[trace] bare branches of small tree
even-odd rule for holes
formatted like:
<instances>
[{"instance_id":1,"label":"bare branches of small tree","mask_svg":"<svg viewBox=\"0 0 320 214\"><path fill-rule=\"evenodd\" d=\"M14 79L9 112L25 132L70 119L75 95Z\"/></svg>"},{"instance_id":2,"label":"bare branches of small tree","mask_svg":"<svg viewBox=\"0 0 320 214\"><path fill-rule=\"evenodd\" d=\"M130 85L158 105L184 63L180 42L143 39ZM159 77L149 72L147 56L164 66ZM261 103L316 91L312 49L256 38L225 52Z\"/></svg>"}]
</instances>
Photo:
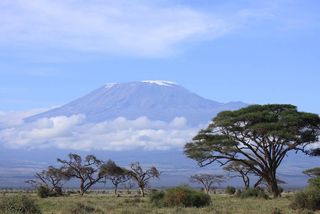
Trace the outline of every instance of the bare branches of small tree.
<instances>
[{"instance_id":1,"label":"bare branches of small tree","mask_svg":"<svg viewBox=\"0 0 320 214\"><path fill-rule=\"evenodd\" d=\"M190 177L190 181L194 183L197 183L202 185L206 194L208 194L211 192L209 191L215 188L214 184L215 185L216 184L220 185L223 181L224 183L224 176L222 175L204 174L195 174Z\"/></svg>"},{"instance_id":2,"label":"bare branches of small tree","mask_svg":"<svg viewBox=\"0 0 320 214\"><path fill-rule=\"evenodd\" d=\"M150 180L154 178L159 178L160 176L160 172L153 166L150 168L146 170L143 170L139 162L135 162L130 165L130 170L128 171L128 175L136 182L139 188L140 192L143 198L145 195L145 189L149 183Z\"/></svg>"},{"instance_id":3,"label":"bare branches of small tree","mask_svg":"<svg viewBox=\"0 0 320 214\"><path fill-rule=\"evenodd\" d=\"M51 192L60 195L62 195L62 187L64 183L64 180L66 180L66 176L62 173L61 168L56 168L52 166L49 166L47 170L42 170L42 171L35 174L35 180L29 180L25 182L28 183L35 186L35 187L44 186Z\"/></svg>"},{"instance_id":4,"label":"bare branches of small tree","mask_svg":"<svg viewBox=\"0 0 320 214\"><path fill-rule=\"evenodd\" d=\"M229 164L222 168L226 171L233 174L232 177L241 177L244 184L246 190L247 189L250 187L250 179L249 175L252 174L254 174L254 172L251 167L250 167L242 162L236 161L231 161Z\"/></svg>"},{"instance_id":5,"label":"bare branches of small tree","mask_svg":"<svg viewBox=\"0 0 320 214\"><path fill-rule=\"evenodd\" d=\"M100 172L100 168L103 163L103 162L95 157L96 156L90 155L86 156L84 160L82 157L76 154L72 154L69 154L69 160L66 160L58 159L58 162L62 164L62 170L61 170L63 174L66 178L68 180L74 178L74 179L78 179L80 182L80 195L84 195L85 192L96 183L100 182L103 177L101 173Z\"/></svg>"}]
</instances>

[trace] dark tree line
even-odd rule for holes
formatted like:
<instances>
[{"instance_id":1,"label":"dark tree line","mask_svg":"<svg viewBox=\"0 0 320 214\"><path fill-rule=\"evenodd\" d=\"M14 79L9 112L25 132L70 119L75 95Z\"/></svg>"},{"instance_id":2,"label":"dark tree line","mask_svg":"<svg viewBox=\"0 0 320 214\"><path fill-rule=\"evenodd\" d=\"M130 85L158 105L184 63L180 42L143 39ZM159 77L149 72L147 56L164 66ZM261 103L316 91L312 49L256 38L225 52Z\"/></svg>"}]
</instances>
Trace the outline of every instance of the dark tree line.
<instances>
[{"instance_id":1,"label":"dark tree line","mask_svg":"<svg viewBox=\"0 0 320 214\"><path fill-rule=\"evenodd\" d=\"M160 172L154 167L145 170L141 167L139 162L132 163L128 169L118 166L114 161L110 160L105 162L92 155L88 155L84 158L77 154L70 153L67 160L57 159L61 166L58 168L51 166L47 169L35 174L35 180L30 180L26 182L39 187L46 187L50 192L54 192L60 195L62 194L62 188L64 183L71 180L75 180L79 182L79 192L81 196L83 195L93 186L98 183L106 183L109 179L114 187L114 192L117 196L117 191L120 184L130 181L130 180L136 182L142 196L145 196L145 188L148 186L151 179L160 177Z\"/></svg>"}]
</instances>

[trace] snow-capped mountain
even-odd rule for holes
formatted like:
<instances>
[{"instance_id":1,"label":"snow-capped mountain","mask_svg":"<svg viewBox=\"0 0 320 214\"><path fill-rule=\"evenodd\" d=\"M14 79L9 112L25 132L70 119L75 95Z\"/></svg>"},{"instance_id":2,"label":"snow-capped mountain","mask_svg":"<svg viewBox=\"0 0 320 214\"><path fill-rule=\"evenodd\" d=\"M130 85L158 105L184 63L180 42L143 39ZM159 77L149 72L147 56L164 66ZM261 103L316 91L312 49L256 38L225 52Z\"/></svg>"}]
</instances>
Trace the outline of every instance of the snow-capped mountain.
<instances>
[{"instance_id":1,"label":"snow-capped mountain","mask_svg":"<svg viewBox=\"0 0 320 214\"><path fill-rule=\"evenodd\" d=\"M119 83L109 83L82 97L65 105L37 115L27 118L27 122L36 120L44 117L69 116L77 114L84 114L88 122L99 122L112 119L119 117L124 117L128 119L134 119L145 116L152 120L170 121L176 117L185 117L190 125L197 125L206 123L219 112L225 110L234 110L246 106L246 103L238 102L222 103L206 99L196 94L189 91L173 82L167 81L143 81L139 82Z\"/></svg>"}]
</instances>

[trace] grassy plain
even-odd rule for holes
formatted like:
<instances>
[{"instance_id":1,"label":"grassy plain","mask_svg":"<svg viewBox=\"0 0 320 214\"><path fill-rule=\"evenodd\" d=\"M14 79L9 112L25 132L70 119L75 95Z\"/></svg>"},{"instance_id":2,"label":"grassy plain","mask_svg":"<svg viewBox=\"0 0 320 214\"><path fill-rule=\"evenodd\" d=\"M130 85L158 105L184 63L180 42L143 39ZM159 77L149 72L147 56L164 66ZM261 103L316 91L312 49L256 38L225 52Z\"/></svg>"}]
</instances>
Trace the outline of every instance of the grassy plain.
<instances>
[{"instance_id":1,"label":"grassy plain","mask_svg":"<svg viewBox=\"0 0 320 214\"><path fill-rule=\"evenodd\" d=\"M282 198L265 200L263 199L241 199L236 197L223 194L218 194L212 195L212 205L205 208L182 208L178 207L174 208L159 208L152 206L148 197L143 198L132 195L124 195L120 197L116 197L111 194L102 194L92 193L82 197L76 194L73 194L69 196L61 197L44 198L44 199L39 198L33 193L28 193L27 196L33 199L39 206L43 214L66 214L75 213L80 214L85 213L118 214L141 214L145 213L164 214L192 214L196 213L203 214L230 214L276 214L280 213L287 214L293 214L306 213L308 212L296 211L289 208L290 200L292 196L291 194L284 195ZM0 199L14 193L2 195Z\"/></svg>"}]
</instances>

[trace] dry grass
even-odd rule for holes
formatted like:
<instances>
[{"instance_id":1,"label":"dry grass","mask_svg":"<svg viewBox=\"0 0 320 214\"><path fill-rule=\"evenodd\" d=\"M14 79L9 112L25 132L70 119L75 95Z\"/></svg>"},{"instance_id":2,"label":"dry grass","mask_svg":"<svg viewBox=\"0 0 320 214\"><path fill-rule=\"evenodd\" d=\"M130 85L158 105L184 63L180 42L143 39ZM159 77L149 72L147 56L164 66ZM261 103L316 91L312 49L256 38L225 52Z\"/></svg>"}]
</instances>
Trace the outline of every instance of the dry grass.
<instances>
[{"instance_id":1,"label":"dry grass","mask_svg":"<svg viewBox=\"0 0 320 214\"><path fill-rule=\"evenodd\" d=\"M43 213L48 214L70 214L73 209L82 206L79 213L87 213L91 210L95 210L90 213L122 214L140 214L144 213L165 214L190 214L197 213L201 214L208 213L226 214L230 213L243 214L272 214L275 209L281 210L281 213L286 214L297 214L302 212L300 211L295 211L290 209L289 207L291 195L287 195L281 198L277 199L263 200L265 199L240 199L235 197L222 194L212 195L212 200L213 202L211 206L204 208L157 208L152 206L149 202L148 197L142 198L135 196L126 195L121 197L116 197L109 194L96 194L94 193L81 197L75 194L70 196L53 198L40 199L34 194L29 193L28 196L33 198L40 207ZM88 211L86 212L84 207L88 207ZM0 196L0 197L7 197L5 196Z\"/></svg>"}]
</instances>

